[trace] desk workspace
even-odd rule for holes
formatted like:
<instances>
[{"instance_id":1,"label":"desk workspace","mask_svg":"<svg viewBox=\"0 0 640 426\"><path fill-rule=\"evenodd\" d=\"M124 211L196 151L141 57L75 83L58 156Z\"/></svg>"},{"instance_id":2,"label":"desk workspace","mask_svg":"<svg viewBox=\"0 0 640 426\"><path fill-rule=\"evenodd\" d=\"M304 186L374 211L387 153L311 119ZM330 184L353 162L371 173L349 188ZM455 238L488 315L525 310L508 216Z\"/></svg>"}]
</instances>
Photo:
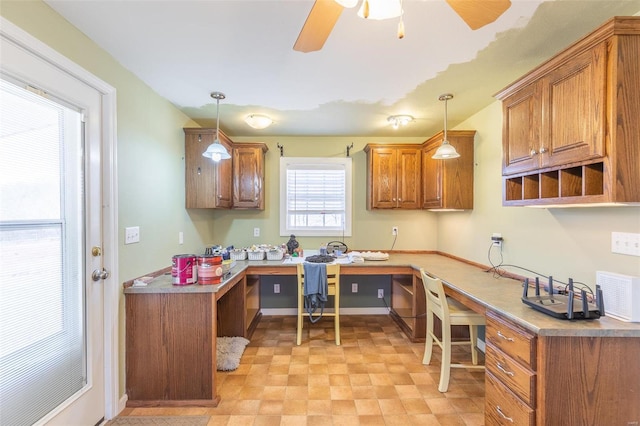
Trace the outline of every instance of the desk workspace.
<instances>
[{"instance_id":1,"label":"desk workspace","mask_svg":"<svg viewBox=\"0 0 640 426\"><path fill-rule=\"evenodd\" d=\"M607 317L585 321L563 321L538 312L521 303L522 287L519 280L495 277L482 268L441 254L391 253L387 261L341 264L340 274L345 283L354 275L384 276L390 280L390 314L411 339L418 341L425 337L425 298L420 269L443 282L446 294L486 317L486 392L485 419L499 420L507 408L512 411L506 416L522 420L522 424L623 424L640 419L640 324L623 322ZM238 262L227 278L218 285L173 286L168 276L162 275L145 287L126 287L127 342L126 359L128 406L177 406L194 405L217 406L220 400L216 390L215 354L217 336L250 336L261 317L260 282L276 276L296 276L296 265L264 260ZM393 300L411 294L410 315L397 315ZM567 406L565 394L569 385L572 392L571 404ZM146 358L147 353L156 353L154 359Z\"/></svg>"}]
</instances>

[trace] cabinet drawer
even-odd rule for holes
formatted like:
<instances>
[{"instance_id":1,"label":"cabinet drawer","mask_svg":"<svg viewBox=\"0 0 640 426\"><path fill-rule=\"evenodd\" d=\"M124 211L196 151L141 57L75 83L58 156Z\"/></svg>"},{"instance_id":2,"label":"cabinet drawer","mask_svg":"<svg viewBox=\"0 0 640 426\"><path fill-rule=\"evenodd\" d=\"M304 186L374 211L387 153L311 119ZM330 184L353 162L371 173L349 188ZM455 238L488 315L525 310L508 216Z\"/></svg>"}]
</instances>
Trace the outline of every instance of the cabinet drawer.
<instances>
[{"instance_id":1,"label":"cabinet drawer","mask_svg":"<svg viewBox=\"0 0 640 426\"><path fill-rule=\"evenodd\" d=\"M497 378L526 403L531 407L535 407L535 393L536 374L525 368L502 352L488 343L486 346L486 358L485 363L487 371Z\"/></svg>"},{"instance_id":2,"label":"cabinet drawer","mask_svg":"<svg viewBox=\"0 0 640 426\"><path fill-rule=\"evenodd\" d=\"M537 339L534 334L502 318L491 312L487 312L486 333L486 342L492 345L500 350L510 357L535 371L536 369L536 343Z\"/></svg>"},{"instance_id":3,"label":"cabinet drawer","mask_svg":"<svg viewBox=\"0 0 640 426\"><path fill-rule=\"evenodd\" d=\"M486 385L485 402L485 420L487 426L494 425L528 425L535 426L535 412L532 408L525 404L496 379L491 373L487 372L485 380Z\"/></svg>"}]
</instances>

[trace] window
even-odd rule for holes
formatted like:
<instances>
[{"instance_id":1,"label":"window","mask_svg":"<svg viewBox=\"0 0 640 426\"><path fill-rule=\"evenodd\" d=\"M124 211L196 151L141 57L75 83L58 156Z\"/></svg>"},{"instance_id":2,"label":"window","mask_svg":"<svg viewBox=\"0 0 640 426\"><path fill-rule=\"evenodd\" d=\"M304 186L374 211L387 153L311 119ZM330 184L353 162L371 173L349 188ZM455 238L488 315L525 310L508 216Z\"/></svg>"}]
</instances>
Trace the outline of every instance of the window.
<instances>
[{"instance_id":1,"label":"window","mask_svg":"<svg viewBox=\"0 0 640 426\"><path fill-rule=\"evenodd\" d=\"M0 80L0 364L0 424L33 424L87 384L83 294L83 240L84 236L83 219L84 202L81 124L81 114L4 80Z\"/></svg>"},{"instance_id":2,"label":"window","mask_svg":"<svg viewBox=\"0 0 640 426\"><path fill-rule=\"evenodd\" d=\"M352 195L351 158L294 158L280 157L280 236L286 236L293 234L300 236L351 236Z\"/></svg>"}]
</instances>

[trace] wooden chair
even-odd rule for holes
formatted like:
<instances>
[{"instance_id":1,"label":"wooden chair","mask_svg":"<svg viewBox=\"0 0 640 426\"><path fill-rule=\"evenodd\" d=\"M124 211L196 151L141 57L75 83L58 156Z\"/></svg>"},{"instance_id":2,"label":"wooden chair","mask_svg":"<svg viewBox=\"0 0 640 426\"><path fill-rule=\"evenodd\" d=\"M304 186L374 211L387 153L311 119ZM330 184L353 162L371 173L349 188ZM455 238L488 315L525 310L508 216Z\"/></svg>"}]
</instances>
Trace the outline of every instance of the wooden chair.
<instances>
[{"instance_id":1,"label":"wooden chair","mask_svg":"<svg viewBox=\"0 0 640 426\"><path fill-rule=\"evenodd\" d=\"M334 312L323 312L322 317L334 317L335 337L336 345L340 345L340 323L339 306L340 284L340 264L327 264L326 267L327 272L328 296L334 296ZM297 346L301 344L304 318L312 315L304 309L304 264L297 264L298 290ZM312 317L320 316L320 312L315 312Z\"/></svg>"},{"instance_id":2,"label":"wooden chair","mask_svg":"<svg viewBox=\"0 0 640 426\"><path fill-rule=\"evenodd\" d=\"M448 389L450 374L450 368L471 368L484 369L484 365L478 365L477 349L476 345L477 339L477 327L485 324L485 316L475 312L453 299L446 297L441 280L428 276L422 268L421 274L426 296L427 327L423 364L430 365L434 341L441 348L442 352L441 372L438 390L445 393ZM451 345L470 345L473 365L465 364L451 364ZM470 341L452 341L450 327L454 325L469 325ZM438 339L434 333L434 314L441 320L442 328L442 340Z\"/></svg>"}]
</instances>

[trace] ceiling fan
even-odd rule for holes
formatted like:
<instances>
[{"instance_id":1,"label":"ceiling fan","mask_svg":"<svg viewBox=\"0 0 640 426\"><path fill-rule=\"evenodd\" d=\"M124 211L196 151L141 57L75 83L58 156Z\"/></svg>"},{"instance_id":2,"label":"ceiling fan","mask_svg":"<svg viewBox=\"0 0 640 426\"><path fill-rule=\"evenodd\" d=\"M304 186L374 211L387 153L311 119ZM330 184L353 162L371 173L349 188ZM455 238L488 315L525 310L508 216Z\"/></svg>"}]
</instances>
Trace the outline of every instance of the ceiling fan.
<instances>
[{"instance_id":1,"label":"ceiling fan","mask_svg":"<svg viewBox=\"0 0 640 426\"><path fill-rule=\"evenodd\" d=\"M355 6L359 0L315 0L311 10L297 39L293 49L302 52L310 52L320 50L323 46L344 8L343 4L349 4ZM512 0L445 0L473 31L494 21L510 7ZM373 0L362 0L362 4L359 14L367 19L369 12L369 3ZM401 35L399 28L399 38L403 37L404 30Z\"/></svg>"}]
</instances>

